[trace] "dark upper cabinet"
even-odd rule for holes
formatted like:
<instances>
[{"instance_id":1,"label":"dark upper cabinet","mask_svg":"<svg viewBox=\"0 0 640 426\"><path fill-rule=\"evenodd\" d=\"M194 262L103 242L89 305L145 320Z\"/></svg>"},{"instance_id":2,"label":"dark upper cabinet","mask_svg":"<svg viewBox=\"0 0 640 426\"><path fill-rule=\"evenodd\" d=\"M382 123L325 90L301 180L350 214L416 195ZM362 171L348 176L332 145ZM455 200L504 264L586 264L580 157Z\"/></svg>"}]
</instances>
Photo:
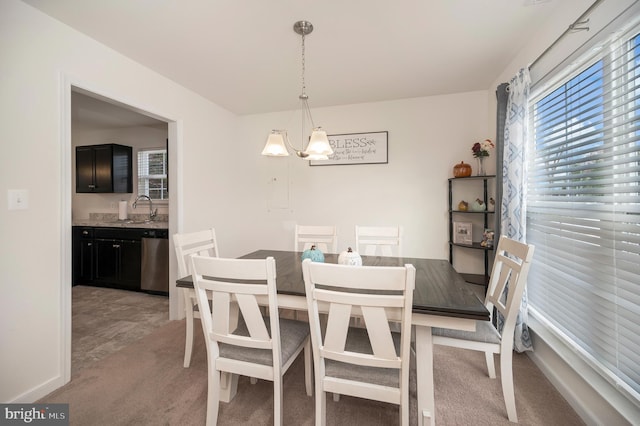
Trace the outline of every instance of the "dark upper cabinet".
<instances>
[{"instance_id":1,"label":"dark upper cabinet","mask_svg":"<svg viewBox=\"0 0 640 426\"><path fill-rule=\"evenodd\" d=\"M84 146L76 147L76 193L132 193L132 148L127 146L112 144Z\"/></svg>"}]
</instances>

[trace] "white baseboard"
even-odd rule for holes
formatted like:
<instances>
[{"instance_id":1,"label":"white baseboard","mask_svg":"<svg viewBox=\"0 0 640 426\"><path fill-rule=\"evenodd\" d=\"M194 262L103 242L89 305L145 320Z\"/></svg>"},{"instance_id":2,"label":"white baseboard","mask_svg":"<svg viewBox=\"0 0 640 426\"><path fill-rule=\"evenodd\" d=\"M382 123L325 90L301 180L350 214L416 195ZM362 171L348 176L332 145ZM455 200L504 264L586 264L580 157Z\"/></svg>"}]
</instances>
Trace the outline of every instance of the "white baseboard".
<instances>
[{"instance_id":1,"label":"white baseboard","mask_svg":"<svg viewBox=\"0 0 640 426\"><path fill-rule=\"evenodd\" d=\"M41 384L33 388L28 390L22 394L17 396L11 400L5 402L10 403L33 403L49 394L55 390L63 386L65 383L62 376L56 376Z\"/></svg>"},{"instance_id":2,"label":"white baseboard","mask_svg":"<svg viewBox=\"0 0 640 426\"><path fill-rule=\"evenodd\" d=\"M530 313L528 323L532 336L534 351L526 353L568 402L587 425L635 425L640 424L640 408L622 394L613 386L589 366L586 362L559 339Z\"/></svg>"}]
</instances>

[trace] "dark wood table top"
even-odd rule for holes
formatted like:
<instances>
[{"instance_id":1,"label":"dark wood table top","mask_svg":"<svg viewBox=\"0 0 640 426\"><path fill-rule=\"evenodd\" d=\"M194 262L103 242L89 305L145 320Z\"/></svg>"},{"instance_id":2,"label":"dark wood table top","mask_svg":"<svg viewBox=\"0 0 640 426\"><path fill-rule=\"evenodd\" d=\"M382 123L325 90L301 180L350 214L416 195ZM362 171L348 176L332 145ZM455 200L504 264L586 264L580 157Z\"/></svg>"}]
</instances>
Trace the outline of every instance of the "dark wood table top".
<instances>
[{"instance_id":1,"label":"dark wood table top","mask_svg":"<svg viewBox=\"0 0 640 426\"><path fill-rule=\"evenodd\" d=\"M489 312L471 289L471 284L467 283L453 268L447 260L426 259L401 257L362 256L364 266L403 266L410 263L416 268L416 280L413 301L413 312L425 314L482 320L489 320ZM276 266L276 281L278 293L305 297L305 290L302 275L301 252L268 250L259 250L240 257L244 259L263 259L270 256L275 258ZM191 275L177 280L177 287L186 288L193 288ZM325 263L338 263L338 254L325 254Z\"/></svg>"}]
</instances>

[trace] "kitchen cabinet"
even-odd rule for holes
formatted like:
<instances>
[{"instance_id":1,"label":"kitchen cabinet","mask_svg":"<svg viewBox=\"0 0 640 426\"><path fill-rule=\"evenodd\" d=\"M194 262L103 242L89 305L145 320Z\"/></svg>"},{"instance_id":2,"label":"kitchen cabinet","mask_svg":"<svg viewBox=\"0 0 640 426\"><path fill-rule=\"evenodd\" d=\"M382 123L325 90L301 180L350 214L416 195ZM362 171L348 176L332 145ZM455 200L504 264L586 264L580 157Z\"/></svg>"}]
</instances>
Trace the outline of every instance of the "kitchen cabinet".
<instances>
[{"instance_id":1,"label":"kitchen cabinet","mask_svg":"<svg viewBox=\"0 0 640 426\"><path fill-rule=\"evenodd\" d=\"M72 231L73 271L73 285L81 284L140 291L141 287L141 240L150 230L139 228L126 228L79 226L74 226Z\"/></svg>"},{"instance_id":2,"label":"kitchen cabinet","mask_svg":"<svg viewBox=\"0 0 640 426\"><path fill-rule=\"evenodd\" d=\"M89 227L74 227L72 233L72 241L73 253L72 257L73 285L84 284L92 284L94 277L94 245L93 228Z\"/></svg>"},{"instance_id":3,"label":"kitchen cabinet","mask_svg":"<svg viewBox=\"0 0 640 426\"><path fill-rule=\"evenodd\" d=\"M493 218L495 214L493 210L476 211L468 210L460 210L458 204L454 204L453 198L454 192L454 183L463 185L474 182L482 181L483 191L483 200L485 207L489 207L488 200L488 182L496 177L495 175L488 175L486 176L474 176L448 179L449 199L448 211L449 215L449 262L453 264L454 255L457 249L471 249L482 254L484 259L484 274L477 274L461 273L460 275L468 282L485 286L486 287L489 281L489 257L493 250L493 246L489 247L483 246L480 241L474 241L470 244L465 244L454 242L454 222L464 218L471 219L480 215L484 227L483 231L488 228L493 228L493 219L492 226L489 226L489 217Z\"/></svg>"},{"instance_id":4,"label":"kitchen cabinet","mask_svg":"<svg viewBox=\"0 0 640 426\"><path fill-rule=\"evenodd\" d=\"M132 147L115 144L104 144L102 145L80 146L76 147L76 193L132 193Z\"/></svg>"},{"instance_id":5,"label":"kitchen cabinet","mask_svg":"<svg viewBox=\"0 0 640 426\"><path fill-rule=\"evenodd\" d=\"M112 287L130 290L140 290L141 266L141 244L140 240L126 239L108 239L96 238L95 243L95 276L94 283Z\"/></svg>"},{"instance_id":6,"label":"kitchen cabinet","mask_svg":"<svg viewBox=\"0 0 640 426\"><path fill-rule=\"evenodd\" d=\"M168 294L168 230L163 228L129 228L102 226L72 226L73 274L73 285L79 284L149 292L160 294Z\"/></svg>"}]
</instances>

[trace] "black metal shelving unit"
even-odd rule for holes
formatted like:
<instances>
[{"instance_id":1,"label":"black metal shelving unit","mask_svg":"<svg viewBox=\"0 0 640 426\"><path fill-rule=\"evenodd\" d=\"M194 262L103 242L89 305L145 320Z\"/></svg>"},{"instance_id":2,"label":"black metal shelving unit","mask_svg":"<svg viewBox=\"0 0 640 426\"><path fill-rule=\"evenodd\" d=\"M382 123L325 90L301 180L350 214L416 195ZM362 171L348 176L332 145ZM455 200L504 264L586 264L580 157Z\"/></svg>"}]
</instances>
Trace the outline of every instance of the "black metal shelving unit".
<instances>
[{"instance_id":1,"label":"black metal shelving unit","mask_svg":"<svg viewBox=\"0 0 640 426\"><path fill-rule=\"evenodd\" d=\"M454 215L482 215L483 219L484 229L488 228L488 221L489 215L493 215L495 211L484 210L486 211L467 211L457 210L453 208L453 183L457 182L474 181L483 180L483 201L488 208L488 181L495 178L495 175L488 175L484 176L473 176L457 178L448 178L449 202L448 206L449 218L449 262L453 265L454 247L459 247L467 249L473 249L482 251L484 256L484 274L476 274L460 273L466 281L473 284L487 286L489 281L489 254L493 251L493 247L484 247L478 242L474 242L470 245L454 243L453 232Z\"/></svg>"}]
</instances>

